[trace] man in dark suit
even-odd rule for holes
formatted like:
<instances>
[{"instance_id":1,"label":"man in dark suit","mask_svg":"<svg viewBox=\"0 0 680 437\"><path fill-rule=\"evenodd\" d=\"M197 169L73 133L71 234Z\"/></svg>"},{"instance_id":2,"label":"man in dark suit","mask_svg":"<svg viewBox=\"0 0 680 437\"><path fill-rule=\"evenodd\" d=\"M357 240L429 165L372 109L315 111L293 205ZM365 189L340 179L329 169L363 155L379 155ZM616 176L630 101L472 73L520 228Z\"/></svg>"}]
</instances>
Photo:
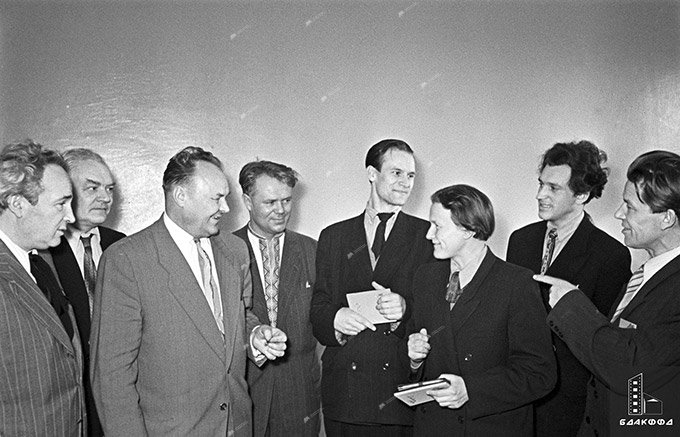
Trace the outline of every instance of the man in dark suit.
<instances>
[{"instance_id":1,"label":"man in dark suit","mask_svg":"<svg viewBox=\"0 0 680 437\"><path fill-rule=\"evenodd\" d=\"M432 260L432 248L425 238L428 222L400 211L410 194L415 176L415 162L411 148L403 140L382 140L370 148L366 157L366 167L371 189L365 212L358 216L332 225L322 231L317 248L316 267L317 277L312 301L311 320L316 338L327 347L323 354L322 395L325 430L329 436L388 436L411 435L413 411L399 402L393 402L393 393L407 372L408 364L400 349L405 335L405 321L409 318L413 275L418 266ZM363 316L348 307L347 294L370 290L374 288L390 288L377 300L379 313L392 322L376 326Z\"/></svg>"},{"instance_id":2,"label":"man in dark suit","mask_svg":"<svg viewBox=\"0 0 680 437\"><path fill-rule=\"evenodd\" d=\"M593 375L588 391L586 414L578 435L597 436L621 435L626 430L620 426L620 419L626 417L628 405L628 380L644 372L644 391L666 401L664 415L670 407L678 414L677 395L680 385L678 366L680 362L680 264L680 155L665 151L652 151L639 156L628 169L622 204L614 216L621 220L625 244L629 247L646 250L651 258L640 267L622 289L607 316L599 312L580 287L561 279L538 275L536 279L551 285L549 304L553 307L547 319L550 327L570 348L580 361ZM631 428L633 435L678 435L674 428L657 426L653 429Z\"/></svg>"},{"instance_id":3,"label":"man in dark suit","mask_svg":"<svg viewBox=\"0 0 680 437\"><path fill-rule=\"evenodd\" d=\"M0 155L0 436L38 436L77 437L85 433L82 351L73 313L49 265L35 251L57 245L68 224L74 221L71 205L72 191L66 164L58 154L28 140L27 142L5 146Z\"/></svg>"},{"instance_id":4,"label":"man in dark suit","mask_svg":"<svg viewBox=\"0 0 680 437\"><path fill-rule=\"evenodd\" d=\"M84 354L84 383L89 437L99 437L103 434L96 410L89 379L89 342L92 307L96 281L96 269L103 252L108 246L124 237L124 234L103 226L112 206L115 183L110 169L100 155L88 149L76 148L65 152L63 156L68 166L74 195L73 206L76 221L68 226L58 245L49 249L60 282L74 310L78 331L83 344Z\"/></svg>"},{"instance_id":5,"label":"man in dark suit","mask_svg":"<svg viewBox=\"0 0 680 437\"><path fill-rule=\"evenodd\" d=\"M587 140L576 143L558 143L544 153L540 166L539 187L536 197L538 201L538 214L542 221L528 225L512 233L508 246L506 261L528 268L535 273L544 273L577 284L600 312L607 314L620 290L630 277L630 252L625 246L594 225L584 208L592 198L599 198L607 181L607 169L602 167L607 155ZM591 373L583 366L559 337L553 334L553 342L558 365L558 383L554 390L546 397L535 403L537 437L572 437L577 434L585 410L587 382ZM541 286L544 302L548 310L548 286Z\"/></svg>"},{"instance_id":6,"label":"man in dark suit","mask_svg":"<svg viewBox=\"0 0 680 437\"><path fill-rule=\"evenodd\" d=\"M239 180L243 193L243 199L250 216L248 224L234 233L246 242L251 259L250 268L253 284L253 312L261 322L278 327L286 333L288 339L285 357L265 363L260 368L252 362L248 362L247 379L253 403L254 436L318 437L320 428L320 364L316 354L317 342L313 335L309 314L315 277L315 265L316 240L287 229L293 205L293 190L297 182L297 174L291 167L268 161L255 161L247 164L241 169Z\"/></svg>"},{"instance_id":7,"label":"man in dark suit","mask_svg":"<svg viewBox=\"0 0 680 437\"><path fill-rule=\"evenodd\" d=\"M211 153L197 147L187 147L171 158L163 176L165 212L159 220L147 228L112 245L102 256L96 288L91 340L91 373L94 395L104 431L107 436L248 436L252 434L251 403L245 378L246 355L253 357L256 350L270 360L284 355L286 336L279 329L257 323L256 317L251 313L252 295L248 253L244 243L231 234L219 235L218 223L229 210L226 199L230 189L221 162Z\"/></svg>"},{"instance_id":8,"label":"man in dark suit","mask_svg":"<svg viewBox=\"0 0 680 437\"><path fill-rule=\"evenodd\" d=\"M431 197L430 228L427 237L433 244L435 258L448 261L444 263L431 263L420 267L415 275L413 295L414 302L409 331L421 330L409 335L408 346L412 381L442 378L450 382L447 387L427 392L439 405L426 403L416 408L414 435L441 436L461 435L472 436L534 436L532 402L548 393L556 382L556 366L551 345L550 332L544 322L546 313L542 304L538 286L532 280L531 271L499 260L484 243L493 233L495 222L492 205L488 197L475 188L465 185L454 185L435 192Z\"/></svg>"}]
</instances>

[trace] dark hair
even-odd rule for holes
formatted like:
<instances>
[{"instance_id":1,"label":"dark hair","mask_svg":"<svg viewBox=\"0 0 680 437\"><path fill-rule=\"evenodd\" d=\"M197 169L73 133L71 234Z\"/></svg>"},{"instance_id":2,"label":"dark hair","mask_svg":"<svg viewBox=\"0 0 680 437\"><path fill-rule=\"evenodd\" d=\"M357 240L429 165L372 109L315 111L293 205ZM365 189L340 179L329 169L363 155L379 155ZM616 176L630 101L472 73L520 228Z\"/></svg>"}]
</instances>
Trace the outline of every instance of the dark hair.
<instances>
[{"instance_id":1,"label":"dark hair","mask_svg":"<svg viewBox=\"0 0 680 437\"><path fill-rule=\"evenodd\" d=\"M183 149L170 159L163 175L163 188L167 193L173 186L186 183L188 179L194 175L197 162L204 161L215 165L221 170L223 170L221 161L210 152L198 147L189 146Z\"/></svg>"},{"instance_id":2,"label":"dark hair","mask_svg":"<svg viewBox=\"0 0 680 437\"><path fill-rule=\"evenodd\" d=\"M543 171L546 166L553 166L566 165L570 167L571 173L568 185L575 195L588 194L587 203L593 198L600 198L608 178L609 169L601 166L607 161L607 154L598 148L591 142L583 140L578 142L562 143L557 143L545 152L542 157L539 172Z\"/></svg>"},{"instance_id":3,"label":"dark hair","mask_svg":"<svg viewBox=\"0 0 680 437\"><path fill-rule=\"evenodd\" d=\"M264 160L261 161L255 161L247 163L241 170L239 176L239 183L244 194L251 195L253 188L258 177L265 175L276 179L280 182L286 184L293 189L298 181L298 174L291 168L282 164Z\"/></svg>"},{"instance_id":4,"label":"dark hair","mask_svg":"<svg viewBox=\"0 0 680 437\"><path fill-rule=\"evenodd\" d=\"M68 172L68 166L60 154L28 139L22 142L10 144L4 147L0 153L0 212L8 208L9 197L16 195L24 197L33 205L37 204L39 195L45 190L42 181L45 168L51 164L59 166Z\"/></svg>"},{"instance_id":5,"label":"dark hair","mask_svg":"<svg viewBox=\"0 0 680 437\"><path fill-rule=\"evenodd\" d=\"M413 155L413 151L407 143L401 140L395 139L384 139L372 146L368 151L365 160L365 166L367 167L372 166L380 172L384 159L384 155L388 152L393 149L405 152Z\"/></svg>"},{"instance_id":6,"label":"dark hair","mask_svg":"<svg viewBox=\"0 0 680 437\"><path fill-rule=\"evenodd\" d=\"M638 198L645 204L649 206L652 212L657 213L673 210L678 217L680 217L680 156L672 152L657 150L642 154L632 162L627 171L627 179L635 185Z\"/></svg>"},{"instance_id":7,"label":"dark hair","mask_svg":"<svg viewBox=\"0 0 680 437\"><path fill-rule=\"evenodd\" d=\"M474 232L474 238L485 242L493 233L495 226L495 221L493 207L489 198L483 193L477 189L468 185L459 184L443 188L433 193L430 200L434 203L439 203L446 209L450 210L453 222L469 231Z\"/></svg>"}]
</instances>

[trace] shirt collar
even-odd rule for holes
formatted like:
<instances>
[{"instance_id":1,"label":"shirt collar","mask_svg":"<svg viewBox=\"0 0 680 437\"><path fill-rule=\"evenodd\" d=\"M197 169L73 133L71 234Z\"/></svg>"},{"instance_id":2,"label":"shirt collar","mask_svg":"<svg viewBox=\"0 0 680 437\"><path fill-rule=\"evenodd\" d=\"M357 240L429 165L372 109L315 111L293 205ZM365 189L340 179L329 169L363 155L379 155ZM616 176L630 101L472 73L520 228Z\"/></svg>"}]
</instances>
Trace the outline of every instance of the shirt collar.
<instances>
[{"instance_id":1,"label":"shirt collar","mask_svg":"<svg viewBox=\"0 0 680 437\"><path fill-rule=\"evenodd\" d=\"M645 282L651 278L655 274L660 270L673 259L680 255L680 246L677 247L652 258L651 258L644 263L643 270L643 277Z\"/></svg>"},{"instance_id":2,"label":"shirt collar","mask_svg":"<svg viewBox=\"0 0 680 437\"><path fill-rule=\"evenodd\" d=\"M547 225L547 233L552 229L557 229L558 240L565 236L573 234L583 220L585 216L585 211L581 211L581 213L577 215L573 218L559 227L554 226L549 223Z\"/></svg>"},{"instance_id":3,"label":"shirt collar","mask_svg":"<svg viewBox=\"0 0 680 437\"><path fill-rule=\"evenodd\" d=\"M388 212L393 212L394 214L390 219L394 218L400 212L402 208L398 206L395 206L394 209L387 211L379 211L372 207L369 202L366 206L366 214L370 221L372 223L379 219L377 215L379 214L377 213Z\"/></svg>"},{"instance_id":4,"label":"shirt collar","mask_svg":"<svg viewBox=\"0 0 680 437\"><path fill-rule=\"evenodd\" d=\"M11 240L4 231L0 230L0 238L19 262L26 271L30 273L30 264L29 253L23 249Z\"/></svg>"}]
</instances>

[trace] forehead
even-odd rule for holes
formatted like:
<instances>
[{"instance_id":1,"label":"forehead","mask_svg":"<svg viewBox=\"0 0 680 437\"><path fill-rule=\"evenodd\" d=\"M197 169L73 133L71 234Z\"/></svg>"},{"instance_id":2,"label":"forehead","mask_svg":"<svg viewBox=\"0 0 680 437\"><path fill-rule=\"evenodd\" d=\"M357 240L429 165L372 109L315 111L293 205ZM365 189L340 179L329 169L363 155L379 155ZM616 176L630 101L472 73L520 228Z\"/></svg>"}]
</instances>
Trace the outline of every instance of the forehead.
<instances>
[{"instance_id":1,"label":"forehead","mask_svg":"<svg viewBox=\"0 0 680 437\"><path fill-rule=\"evenodd\" d=\"M623 192L623 200L630 204L634 204L645 205L641 200L638 195L637 188L634 183L630 181L626 181Z\"/></svg>"},{"instance_id":2,"label":"forehead","mask_svg":"<svg viewBox=\"0 0 680 437\"><path fill-rule=\"evenodd\" d=\"M563 186L567 186L571 175L571 168L567 165L559 165L557 166L546 166L542 171L539 178L543 183L549 183Z\"/></svg>"},{"instance_id":3,"label":"forehead","mask_svg":"<svg viewBox=\"0 0 680 437\"><path fill-rule=\"evenodd\" d=\"M50 200L69 196L72 194L71 187L71 182L67 173L61 166L50 164L46 166L43 174L42 183L44 190L39 196L39 201L44 198Z\"/></svg>"},{"instance_id":4,"label":"forehead","mask_svg":"<svg viewBox=\"0 0 680 437\"><path fill-rule=\"evenodd\" d=\"M432 202L430 210L430 221L440 223L444 222L448 220L452 221L450 211L443 207L442 203L436 202Z\"/></svg>"},{"instance_id":5,"label":"forehead","mask_svg":"<svg viewBox=\"0 0 680 437\"><path fill-rule=\"evenodd\" d=\"M194 170L193 179L205 186L211 191L216 191L228 193L228 181L226 175L220 168L213 164L205 161L198 161Z\"/></svg>"},{"instance_id":6,"label":"forehead","mask_svg":"<svg viewBox=\"0 0 680 437\"><path fill-rule=\"evenodd\" d=\"M289 197L294 189L285 183L267 175L260 175L255 181L254 186L253 195L257 196L274 197Z\"/></svg>"},{"instance_id":7,"label":"forehead","mask_svg":"<svg viewBox=\"0 0 680 437\"><path fill-rule=\"evenodd\" d=\"M391 149L383 155L382 160L382 169L392 169L396 168L409 171L415 171L415 161L413 155L409 153L399 150L395 149Z\"/></svg>"},{"instance_id":8,"label":"forehead","mask_svg":"<svg viewBox=\"0 0 680 437\"><path fill-rule=\"evenodd\" d=\"M113 177L108 167L99 162L91 160L86 160L82 161L79 161L71 165L70 172L71 178L79 180L82 179L89 179L107 183L112 183Z\"/></svg>"}]
</instances>

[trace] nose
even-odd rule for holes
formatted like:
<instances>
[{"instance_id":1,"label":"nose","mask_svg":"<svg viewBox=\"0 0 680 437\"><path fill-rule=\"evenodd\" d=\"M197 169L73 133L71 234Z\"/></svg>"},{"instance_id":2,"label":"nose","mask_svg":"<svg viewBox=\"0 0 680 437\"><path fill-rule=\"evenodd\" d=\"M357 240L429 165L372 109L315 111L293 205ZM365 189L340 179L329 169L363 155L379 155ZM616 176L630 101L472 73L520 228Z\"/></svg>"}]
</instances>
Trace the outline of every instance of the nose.
<instances>
[{"instance_id":1,"label":"nose","mask_svg":"<svg viewBox=\"0 0 680 437\"><path fill-rule=\"evenodd\" d=\"M430 240L430 241L434 239L435 233L435 226L432 224L431 224L426 235L426 239Z\"/></svg>"},{"instance_id":2,"label":"nose","mask_svg":"<svg viewBox=\"0 0 680 437\"><path fill-rule=\"evenodd\" d=\"M536 194L536 199L539 200L546 198L546 190L547 188L544 184L543 186L539 186L538 190Z\"/></svg>"},{"instance_id":3,"label":"nose","mask_svg":"<svg viewBox=\"0 0 680 437\"><path fill-rule=\"evenodd\" d=\"M222 197L219 202L219 211L224 214L230 211L230 209L228 205L226 197Z\"/></svg>"},{"instance_id":4,"label":"nose","mask_svg":"<svg viewBox=\"0 0 680 437\"><path fill-rule=\"evenodd\" d=\"M105 188L100 191L98 198L99 201L106 203L112 203L113 191Z\"/></svg>"},{"instance_id":5,"label":"nose","mask_svg":"<svg viewBox=\"0 0 680 437\"><path fill-rule=\"evenodd\" d=\"M283 203L279 201L274 203L274 209L275 213L280 214L278 215L284 214L285 210L283 206Z\"/></svg>"},{"instance_id":6,"label":"nose","mask_svg":"<svg viewBox=\"0 0 680 437\"><path fill-rule=\"evenodd\" d=\"M625 219L625 205L623 202L615 212L614 216L616 219L623 220Z\"/></svg>"},{"instance_id":7,"label":"nose","mask_svg":"<svg viewBox=\"0 0 680 437\"><path fill-rule=\"evenodd\" d=\"M72 207L72 203L70 202L66 204L65 205L65 212L64 219L63 219L66 223L70 224L75 222L75 218Z\"/></svg>"}]
</instances>

